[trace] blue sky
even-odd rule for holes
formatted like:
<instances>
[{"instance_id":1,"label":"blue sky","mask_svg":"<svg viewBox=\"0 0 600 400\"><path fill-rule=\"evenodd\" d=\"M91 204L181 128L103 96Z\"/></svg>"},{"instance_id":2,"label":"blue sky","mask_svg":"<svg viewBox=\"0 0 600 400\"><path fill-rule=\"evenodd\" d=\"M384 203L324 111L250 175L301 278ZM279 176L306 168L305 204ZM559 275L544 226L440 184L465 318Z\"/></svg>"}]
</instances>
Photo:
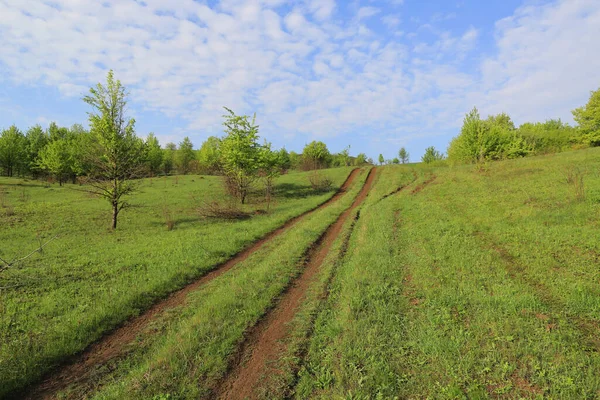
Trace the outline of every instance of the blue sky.
<instances>
[{"instance_id":1,"label":"blue sky","mask_svg":"<svg viewBox=\"0 0 600 400\"><path fill-rule=\"evenodd\" d=\"M392 159L404 145L416 161L430 144L444 152L450 139L458 133L464 114L476 105L483 115L507 111L517 123L557 118L572 122L570 110L586 103L590 91L600 87L600 57L597 40L600 36L600 0L521 1L439 0L211 0L207 1L111 0L100 2L81 0L0 0L0 128L15 124L21 128L56 121L61 125L87 124L87 106L80 100L92 84L103 81L110 67L130 91L129 113L136 118L138 135L155 132L163 144L189 136L197 147L210 135L221 135L222 107L226 106L241 114L256 113L262 136L276 146L298 151L311 140L324 140L333 152L350 145L352 155L362 151L375 158L381 153Z\"/></svg>"}]
</instances>

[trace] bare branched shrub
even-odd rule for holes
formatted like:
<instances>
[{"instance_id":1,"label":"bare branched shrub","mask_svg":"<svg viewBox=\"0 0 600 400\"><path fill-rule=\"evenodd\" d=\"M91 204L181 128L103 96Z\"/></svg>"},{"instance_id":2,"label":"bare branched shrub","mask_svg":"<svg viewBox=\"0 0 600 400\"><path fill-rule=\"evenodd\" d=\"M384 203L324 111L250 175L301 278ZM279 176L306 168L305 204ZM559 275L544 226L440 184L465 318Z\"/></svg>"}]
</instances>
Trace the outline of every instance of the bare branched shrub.
<instances>
[{"instance_id":1,"label":"bare branched shrub","mask_svg":"<svg viewBox=\"0 0 600 400\"><path fill-rule=\"evenodd\" d=\"M328 191L332 188L333 182L316 169L310 174L308 179L313 190L320 192L324 192Z\"/></svg>"},{"instance_id":2,"label":"bare branched shrub","mask_svg":"<svg viewBox=\"0 0 600 400\"><path fill-rule=\"evenodd\" d=\"M245 219L250 217L250 214L240 209L237 204L232 201L226 202L224 203L216 201L210 201L204 203L198 210L199 215L204 218L214 218L235 220L236 219Z\"/></svg>"}]
</instances>

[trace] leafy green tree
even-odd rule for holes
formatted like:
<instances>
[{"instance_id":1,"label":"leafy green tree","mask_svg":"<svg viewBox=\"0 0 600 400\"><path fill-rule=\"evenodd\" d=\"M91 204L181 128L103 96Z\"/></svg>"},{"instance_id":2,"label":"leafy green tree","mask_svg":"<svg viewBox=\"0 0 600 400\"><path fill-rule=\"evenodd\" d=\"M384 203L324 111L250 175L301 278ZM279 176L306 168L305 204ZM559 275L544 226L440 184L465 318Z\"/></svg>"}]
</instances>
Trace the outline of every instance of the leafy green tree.
<instances>
[{"instance_id":1,"label":"leafy green tree","mask_svg":"<svg viewBox=\"0 0 600 400\"><path fill-rule=\"evenodd\" d=\"M163 152L163 159L161 167L165 175L169 175L172 171L174 167L175 163L175 156L177 149L177 145L171 142L167 143Z\"/></svg>"},{"instance_id":2,"label":"leafy green tree","mask_svg":"<svg viewBox=\"0 0 600 400\"><path fill-rule=\"evenodd\" d=\"M221 159L220 148L221 141L218 137L210 136L202 145L199 151L198 156L200 167L203 171L213 174L220 170L220 157Z\"/></svg>"},{"instance_id":3,"label":"leafy green tree","mask_svg":"<svg viewBox=\"0 0 600 400\"><path fill-rule=\"evenodd\" d=\"M37 164L40 169L50 174L55 176L58 181L60 186L62 186L65 178L73 172L73 159L70 150L70 141L66 138L53 140L40 151Z\"/></svg>"},{"instance_id":4,"label":"leafy green tree","mask_svg":"<svg viewBox=\"0 0 600 400\"><path fill-rule=\"evenodd\" d=\"M381 154L379 154L379 156L378 160L380 165L384 165L383 164L385 161L385 159L383 155Z\"/></svg>"},{"instance_id":5,"label":"leafy green tree","mask_svg":"<svg viewBox=\"0 0 600 400\"><path fill-rule=\"evenodd\" d=\"M190 166L192 161L196 159L196 155L193 149L193 145L189 137L185 137L182 142L179 143L179 148L177 154L177 166L180 173L187 174L190 170Z\"/></svg>"},{"instance_id":6,"label":"leafy green tree","mask_svg":"<svg viewBox=\"0 0 600 400\"><path fill-rule=\"evenodd\" d=\"M409 162L409 158L410 156L407 150L403 147L399 150L398 156L399 154L399 159L402 164L405 164Z\"/></svg>"},{"instance_id":7,"label":"leafy green tree","mask_svg":"<svg viewBox=\"0 0 600 400\"><path fill-rule=\"evenodd\" d=\"M321 141L313 141L304 147L302 155L304 165L304 169L308 170L324 168L328 167L331 160L331 154L328 149L325 143Z\"/></svg>"},{"instance_id":8,"label":"leafy green tree","mask_svg":"<svg viewBox=\"0 0 600 400\"><path fill-rule=\"evenodd\" d=\"M27 144L27 162L29 171L35 176L41 171L38 165L39 154L42 150L48 143L48 137L40 125L35 125L28 130L26 134Z\"/></svg>"},{"instance_id":9,"label":"leafy green tree","mask_svg":"<svg viewBox=\"0 0 600 400\"><path fill-rule=\"evenodd\" d=\"M150 133L147 137L145 142L146 152L146 161L148 169L151 175L154 176L160 172L163 161L163 152L160 146L159 142L154 133Z\"/></svg>"},{"instance_id":10,"label":"leafy green tree","mask_svg":"<svg viewBox=\"0 0 600 400\"><path fill-rule=\"evenodd\" d=\"M393 160L392 158L392 163L395 164L400 164L400 162L399 158L394 158Z\"/></svg>"},{"instance_id":11,"label":"leafy green tree","mask_svg":"<svg viewBox=\"0 0 600 400\"><path fill-rule=\"evenodd\" d=\"M350 146L347 147L339 153L341 164L344 166L349 166L351 160L349 152L350 150Z\"/></svg>"},{"instance_id":12,"label":"leafy green tree","mask_svg":"<svg viewBox=\"0 0 600 400\"><path fill-rule=\"evenodd\" d=\"M260 149L259 153L260 157L259 161L260 165L259 170L259 176L263 179L265 188L265 199L267 202L267 212L270 208L274 185L274 180L281 174L282 168L282 159L279 152L275 152L271 150L271 144L266 142Z\"/></svg>"},{"instance_id":13,"label":"leafy green tree","mask_svg":"<svg viewBox=\"0 0 600 400\"><path fill-rule=\"evenodd\" d=\"M291 168L291 162L290 155L286 149L282 148L277 152L278 162L279 168L280 168L283 173Z\"/></svg>"},{"instance_id":14,"label":"leafy green tree","mask_svg":"<svg viewBox=\"0 0 600 400\"><path fill-rule=\"evenodd\" d=\"M592 92L591 93L588 103L584 106L576 109L572 111L575 120L578 124L583 134L583 141L590 146L600 146L600 89L597 90Z\"/></svg>"},{"instance_id":15,"label":"leafy green tree","mask_svg":"<svg viewBox=\"0 0 600 400\"><path fill-rule=\"evenodd\" d=\"M14 125L0 133L0 166L3 170L5 175L11 177L16 173L23 173L26 167L27 161L27 143L26 138L18 128Z\"/></svg>"},{"instance_id":16,"label":"leafy green tree","mask_svg":"<svg viewBox=\"0 0 600 400\"><path fill-rule=\"evenodd\" d=\"M367 157L365 153L359 153L354 160L354 165L357 166L361 166L367 164Z\"/></svg>"},{"instance_id":17,"label":"leafy green tree","mask_svg":"<svg viewBox=\"0 0 600 400\"><path fill-rule=\"evenodd\" d=\"M222 139L221 144L221 155L222 165L227 181L227 187L230 193L239 199L243 205L253 182L256 180L258 170L260 166L261 151L261 147L258 143L258 131L259 127L255 124L255 115L251 121L248 116L237 116L232 110L225 108L228 113L223 116L225 120L223 124L225 128L225 135Z\"/></svg>"},{"instance_id":18,"label":"leafy green tree","mask_svg":"<svg viewBox=\"0 0 600 400\"><path fill-rule=\"evenodd\" d=\"M98 194L110 203L112 210L112 229L117 229L118 214L130 204L125 200L128 195L134 192L136 188L132 179L139 177L143 160L143 141L135 135L135 120L126 116L127 92L119 80L115 80L112 69L107 75L106 86L99 83L94 87L90 88L90 94L82 99L91 106L93 111L89 113L90 128L94 141L87 156L92 166L89 177L92 192Z\"/></svg>"},{"instance_id":19,"label":"leafy green tree","mask_svg":"<svg viewBox=\"0 0 600 400\"><path fill-rule=\"evenodd\" d=\"M442 154L434 148L436 147L431 146L431 147L426 148L425 153L422 157L422 162L429 164L435 161L443 160L444 158L443 154Z\"/></svg>"},{"instance_id":20,"label":"leafy green tree","mask_svg":"<svg viewBox=\"0 0 600 400\"><path fill-rule=\"evenodd\" d=\"M55 122L51 122L47 130L47 134L48 136L50 141L60 140L63 139L67 139L69 136L69 129L65 127L59 127Z\"/></svg>"},{"instance_id":21,"label":"leafy green tree","mask_svg":"<svg viewBox=\"0 0 600 400\"><path fill-rule=\"evenodd\" d=\"M294 170L300 169L302 162L302 156L296 152L294 151L290 151L289 154L290 165L290 169L296 169Z\"/></svg>"}]
</instances>

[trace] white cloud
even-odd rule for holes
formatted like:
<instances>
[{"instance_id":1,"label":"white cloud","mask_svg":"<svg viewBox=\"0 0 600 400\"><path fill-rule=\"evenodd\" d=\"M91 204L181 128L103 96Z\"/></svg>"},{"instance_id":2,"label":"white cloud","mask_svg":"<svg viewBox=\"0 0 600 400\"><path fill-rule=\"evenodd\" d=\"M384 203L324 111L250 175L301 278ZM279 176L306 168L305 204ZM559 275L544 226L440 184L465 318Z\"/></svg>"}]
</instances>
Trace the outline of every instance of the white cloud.
<instances>
[{"instance_id":1,"label":"white cloud","mask_svg":"<svg viewBox=\"0 0 600 400\"><path fill-rule=\"evenodd\" d=\"M600 54L597 50L597 40L600 36L600 2L593 0L567 0L540 7L522 7L511 17L499 21L496 25L498 54L485 60L481 67L483 76L482 83L485 92L482 98L485 102L482 107L485 112L509 112L517 121L540 120L556 117L570 120L570 110L585 103L590 90L595 90L600 84Z\"/></svg>"},{"instance_id":2,"label":"white cloud","mask_svg":"<svg viewBox=\"0 0 600 400\"><path fill-rule=\"evenodd\" d=\"M288 138L295 134L310 136L330 136L370 129L382 140L399 140L397 132L409 138L435 134L458 126L464 113L477 104L484 113L508 111L518 120L563 116L573 107L584 103L590 90L600 83L600 54L595 50L600 32L600 2L593 0L564 0L538 7L525 7L496 25L496 50L487 58L475 54L483 26L470 27L458 33L432 31L436 39L413 44L410 33L403 44L396 36L386 37L367 28L365 19L379 14L379 8L360 7L352 21L338 21L334 0L300 0L290 10L285 0L222 0L213 8L192 0L178 1L176 7L159 0L145 0L145 6L134 1L116 0L93 2L70 0L0 0L0 78L21 85L47 85L58 89L63 95L78 97L91 85L104 79L108 67L132 90L132 106L178 118L186 122L185 132L167 133L160 138L177 141L177 136L194 130L211 133L219 132L223 105L242 113L258 112L263 135ZM390 30L400 24L399 16L392 14L380 18Z\"/></svg>"}]
</instances>

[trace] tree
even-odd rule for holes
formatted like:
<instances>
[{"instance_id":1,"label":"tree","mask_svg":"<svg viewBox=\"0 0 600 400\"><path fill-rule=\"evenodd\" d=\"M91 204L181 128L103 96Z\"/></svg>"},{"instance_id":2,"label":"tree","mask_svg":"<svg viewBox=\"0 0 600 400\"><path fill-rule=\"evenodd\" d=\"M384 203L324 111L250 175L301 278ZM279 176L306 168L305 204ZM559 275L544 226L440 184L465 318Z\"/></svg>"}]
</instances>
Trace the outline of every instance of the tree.
<instances>
[{"instance_id":1,"label":"tree","mask_svg":"<svg viewBox=\"0 0 600 400\"><path fill-rule=\"evenodd\" d=\"M27 144L27 162L29 171L35 176L41 171L38 165L39 154L42 150L48 143L48 137L40 125L35 125L28 130L26 134Z\"/></svg>"},{"instance_id":2,"label":"tree","mask_svg":"<svg viewBox=\"0 0 600 400\"><path fill-rule=\"evenodd\" d=\"M383 164L385 160L384 156L381 154L379 154L379 156L378 160L381 166L382 164L383 166Z\"/></svg>"},{"instance_id":3,"label":"tree","mask_svg":"<svg viewBox=\"0 0 600 400\"><path fill-rule=\"evenodd\" d=\"M82 99L92 107L93 111L89 113L90 132L95 140L87 155L92 167L89 177L92 192L106 199L112 207L112 229L117 229L118 214L130 204L125 200L128 195L135 191L135 186L131 180L139 176L143 159L143 141L135 135L135 120L126 116L127 92L119 80L115 80L112 70L108 72L106 86L98 83L96 87L90 88L90 94Z\"/></svg>"},{"instance_id":4,"label":"tree","mask_svg":"<svg viewBox=\"0 0 600 400\"><path fill-rule=\"evenodd\" d=\"M340 159L344 167L345 166L349 166L350 164L350 153L349 155L350 146L349 146L339 153Z\"/></svg>"},{"instance_id":5,"label":"tree","mask_svg":"<svg viewBox=\"0 0 600 400\"><path fill-rule=\"evenodd\" d=\"M290 165L290 169L294 169L296 170L300 168L301 167L302 159L301 155L297 153L294 151L290 151L289 153Z\"/></svg>"},{"instance_id":6,"label":"tree","mask_svg":"<svg viewBox=\"0 0 600 400\"><path fill-rule=\"evenodd\" d=\"M422 157L422 162L427 163L431 163L435 161L443 160L444 158L443 154L442 154L434 148L436 147L431 146L431 147L426 148L425 153Z\"/></svg>"},{"instance_id":7,"label":"tree","mask_svg":"<svg viewBox=\"0 0 600 400\"><path fill-rule=\"evenodd\" d=\"M4 171L4 175L11 177L16 173L22 173L26 163L27 153L27 143L25 137L17 127L13 125L9 129L3 130L0 134L0 166Z\"/></svg>"},{"instance_id":8,"label":"tree","mask_svg":"<svg viewBox=\"0 0 600 400\"><path fill-rule=\"evenodd\" d=\"M576 109L572 111L575 120L578 124L583 134L583 138L585 143L591 146L600 146L600 89L592 92L591 93L588 103L584 106Z\"/></svg>"},{"instance_id":9,"label":"tree","mask_svg":"<svg viewBox=\"0 0 600 400\"><path fill-rule=\"evenodd\" d=\"M286 149L282 148L277 152L278 162L279 167L282 173L283 173L291 168L291 162L290 155Z\"/></svg>"},{"instance_id":10,"label":"tree","mask_svg":"<svg viewBox=\"0 0 600 400\"><path fill-rule=\"evenodd\" d=\"M331 155L325 143L318 141L313 141L304 147L302 155L303 158L304 168L308 170L324 168L330 165Z\"/></svg>"},{"instance_id":11,"label":"tree","mask_svg":"<svg viewBox=\"0 0 600 400\"><path fill-rule=\"evenodd\" d=\"M69 140L65 138L61 139L57 139L52 141L40 151L37 166L44 171L55 176L59 182L61 187L67 175L73 172L72 166L73 162L70 151Z\"/></svg>"},{"instance_id":12,"label":"tree","mask_svg":"<svg viewBox=\"0 0 600 400\"><path fill-rule=\"evenodd\" d=\"M195 160L196 156L193 150L193 145L189 137L185 137L182 142L179 143L179 148L177 154L177 164L179 172L186 174L190 171L190 164L192 160Z\"/></svg>"},{"instance_id":13,"label":"tree","mask_svg":"<svg viewBox=\"0 0 600 400\"><path fill-rule=\"evenodd\" d=\"M169 175L173 169L175 162L175 156L177 148L175 143L170 142L166 144L165 149L163 153L163 157L162 168L165 175Z\"/></svg>"},{"instance_id":14,"label":"tree","mask_svg":"<svg viewBox=\"0 0 600 400\"><path fill-rule=\"evenodd\" d=\"M146 161L148 169L151 175L154 176L160 172L161 166L163 162L163 152L161 148L158 140L154 134L150 133L146 139L145 143L146 151Z\"/></svg>"},{"instance_id":15,"label":"tree","mask_svg":"<svg viewBox=\"0 0 600 400\"><path fill-rule=\"evenodd\" d=\"M392 158L392 163L395 164L400 164L400 160L398 158L394 158L393 160Z\"/></svg>"},{"instance_id":16,"label":"tree","mask_svg":"<svg viewBox=\"0 0 600 400\"><path fill-rule=\"evenodd\" d=\"M354 160L354 165L357 166L361 166L367 164L367 157L365 153L359 153Z\"/></svg>"},{"instance_id":17,"label":"tree","mask_svg":"<svg viewBox=\"0 0 600 400\"><path fill-rule=\"evenodd\" d=\"M225 119L224 123L226 135L222 138L221 145L221 157L223 170L225 174L228 185L227 186L231 194L237 197L244 204L250 188L252 184L257 178L257 172L260 166L261 147L258 143L258 127L255 123L255 117L250 121L249 116L237 116L232 110L225 108L228 113L223 116Z\"/></svg>"},{"instance_id":18,"label":"tree","mask_svg":"<svg viewBox=\"0 0 600 400\"><path fill-rule=\"evenodd\" d=\"M202 170L208 173L217 173L220 169L220 148L221 140L217 137L211 136L203 143L199 151L198 156L200 167Z\"/></svg>"},{"instance_id":19,"label":"tree","mask_svg":"<svg viewBox=\"0 0 600 400\"><path fill-rule=\"evenodd\" d=\"M399 159L402 164L405 164L409 162L409 154L405 148L403 146L399 151L398 156L399 154Z\"/></svg>"},{"instance_id":20,"label":"tree","mask_svg":"<svg viewBox=\"0 0 600 400\"><path fill-rule=\"evenodd\" d=\"M260 166L259 175L264 180L265 186L265 198L267 202L267 211L269 210L273 192L274 180L281 174L282 166L282 159L279 152L275 152L271 150L271 144L266 142L260 149Z\"/></svg>"}]
</instances>

